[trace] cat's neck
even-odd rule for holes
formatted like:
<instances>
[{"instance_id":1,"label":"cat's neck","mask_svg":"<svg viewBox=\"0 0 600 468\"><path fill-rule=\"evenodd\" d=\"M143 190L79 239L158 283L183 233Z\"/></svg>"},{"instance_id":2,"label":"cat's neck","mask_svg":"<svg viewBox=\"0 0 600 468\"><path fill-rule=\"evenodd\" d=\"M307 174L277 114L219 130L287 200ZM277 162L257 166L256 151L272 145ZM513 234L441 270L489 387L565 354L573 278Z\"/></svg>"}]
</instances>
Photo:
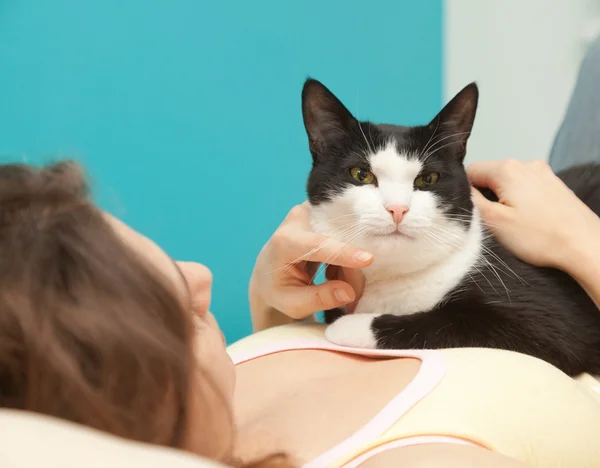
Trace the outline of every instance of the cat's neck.
<instances>
[{"instance_id":1,"label":"cat's neck","mask_svg":"<svg viewBox=\"0 0 600 468\"><path fill-rule=\"evenodd\" d=\"M390 313L398 315L410 314L430 310L458 287L471 270L475 268L481 256L483 236L479 215L474 213L472 222L462 245L456 246L453 252L443 256L437 261L420 269L407 272L402 258L397 258L395 262L389 260L394 256L394 252L386 252L385 261L375 262L371 267L364 269L366 281L364 294L357 307L357 313ZM418 251L413 254L418 255Z\"/></svg>"}]
</instances>

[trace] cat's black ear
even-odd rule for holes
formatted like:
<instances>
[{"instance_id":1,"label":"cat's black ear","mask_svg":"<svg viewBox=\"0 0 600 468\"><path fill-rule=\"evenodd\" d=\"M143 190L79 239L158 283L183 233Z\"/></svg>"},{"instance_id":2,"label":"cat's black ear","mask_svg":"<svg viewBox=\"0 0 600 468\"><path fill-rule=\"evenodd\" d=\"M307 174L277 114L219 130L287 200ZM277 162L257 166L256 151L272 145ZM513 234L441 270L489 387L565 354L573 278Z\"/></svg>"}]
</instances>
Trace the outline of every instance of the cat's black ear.
<instances>
[{"instance_id":1,"label":"cat's black ear","mask_svg":"<svg viewBox=\"0 0 600 468\"><path fill-rule=\"evenodd\" d=\"M319 81L310 78L305 81L302 93L302 110L305 128L309 139L310 149L315 159L326 150L328 146L334 144L348 134L348 133L359 124L349 111L335 95Z\"/></svg>"},{"instance_id":2,"label":"cat's black ear","mask_svg":"<svg viewBox=\"0 0 600 468\"><path fill-rule=\"evenodd\" d=\"M453 150L454 154L462 161L466 154L466 145L474 123L478 102L479 91L477 85L473 82L468 85L459 92L442 110L429 124L429 128L439 136L447 139L444 144Z\"/></svg>"}]
</instances>

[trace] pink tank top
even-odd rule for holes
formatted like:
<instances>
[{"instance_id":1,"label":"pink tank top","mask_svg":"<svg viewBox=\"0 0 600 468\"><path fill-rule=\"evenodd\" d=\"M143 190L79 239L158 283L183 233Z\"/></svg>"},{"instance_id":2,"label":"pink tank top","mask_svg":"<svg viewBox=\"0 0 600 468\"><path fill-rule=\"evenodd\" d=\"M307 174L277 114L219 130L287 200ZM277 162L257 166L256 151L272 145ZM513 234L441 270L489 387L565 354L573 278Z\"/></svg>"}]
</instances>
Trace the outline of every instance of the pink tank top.
<instances>
[{"instance_id":1,"label":"pink tank top","mask_svg":"<svg viewBox=\"0 0 600 468\"><path fill-rule=\"evenodd\" d=\"M349 462L343 464L343 468L352 468L357 467L373 456L391 449L415 445L433 443L447 443L471 445L479 445L460 438L445 436L424 436L410 437L382 444L378 441L382 435L400 420L402 416L435 388L445 375L446 369L443 352L429 350L376 350L342 347L321 339L297 338L271 342L248 350L232 353L231 357L235 365L268 355L291 350L326 350L371 357L417 358L422 362L417 374L413 380L365 425L349 437L305 465L304 468L320 468L337 466L336 461L346 458L360 447L368 446L368 450L362 452Z\"/></svg>"}]
</instances>

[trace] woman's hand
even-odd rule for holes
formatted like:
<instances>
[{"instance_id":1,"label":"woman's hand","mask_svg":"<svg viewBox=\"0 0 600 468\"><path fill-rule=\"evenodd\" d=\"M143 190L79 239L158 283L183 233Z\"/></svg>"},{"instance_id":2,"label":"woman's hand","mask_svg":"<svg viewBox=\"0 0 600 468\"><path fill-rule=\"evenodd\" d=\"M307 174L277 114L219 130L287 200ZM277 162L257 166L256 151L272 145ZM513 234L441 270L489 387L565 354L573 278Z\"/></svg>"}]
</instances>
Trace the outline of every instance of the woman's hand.
<instances>
[{"instance_id":1,"label":"woman's hand","mask_svg":"<svg viewBox=\"0 0 600 468\"><path fill-rule=\"evenodd\" d=\"M600 235L600 219L556 176L545 162L535 161L526 163L513 160L472 163L467 169L467 174L472 183L478 187L491 189L498 196L499 202L492 202L483 197L478 191L474 190L475 202L485 223L501 243L524 261L539 266L559 268L571 274L575 274L581 254L587 255L590 250L599 251Z\"/></svg>"},{"instance_id":2,"label":"woman's hand","mask_svg":"<svg viewBox=\"0 0 600 468\"><path fill-rule=\"evenodd\" d=\"M255 331L309 317L319 311L345 306L352 310L355 302L362 293L364 281L360 268L368 266L374 258L371 254L336 240L331 237L314 233L311 227L308 202L293 208L259 254L251 279L249 293L254 327ZM328 265L325 284L314 285L314 277L320 263Z\"/></svg>"}]
</instances>

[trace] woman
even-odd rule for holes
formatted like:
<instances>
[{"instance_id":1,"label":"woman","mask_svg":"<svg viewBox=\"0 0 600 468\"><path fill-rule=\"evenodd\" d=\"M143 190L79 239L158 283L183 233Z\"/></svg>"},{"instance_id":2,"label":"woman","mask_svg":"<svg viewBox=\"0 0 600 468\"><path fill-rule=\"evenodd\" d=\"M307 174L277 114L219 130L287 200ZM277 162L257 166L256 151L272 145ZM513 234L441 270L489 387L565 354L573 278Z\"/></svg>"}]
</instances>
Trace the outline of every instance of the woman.
<instances>
[{"instance_id":1,"label":"woman","mask_svg":"<svg viewBox=\"0 0 600 468\"><path fill-rule=\"evenodd\" d=\"M266 355L239 364L236 376L217 325L209 310L211 277L206 268L194 263L174 263L157 245L96 208L86 198L85 185L77 166L65 162L40 170L23 166L0 167L0 245L4 246L0 263L0 406L31 411L66 419L133 440L178 447L221 462L238 465L237 460L261 460L257 466L294 466L318 457L365 425L386 404L416 380L438 368L420 354L394 359L375 359L323 349L303 349ZM354 461L365 467L389 466L391 462L416 467L437 463L511 468L525 465L521 461L487 449L491 445L513 447L534 466L546 466L546 453L584 466L597 448L586 448L586 438L600 435L600 406L593 396L556 369L536 359L496 350L514 366L525 366L527 373L516 371L511 383L511 369L498 368L493 371L507 380L497 383L505 394L515 398L511 405L493 401L478 409L496 433L481 440L443 436L419 441L420 445L395 446L362 461L357 453ZM483 216L497 227L499 236L528 262L562 268L574 275L597 300L596 264L581 262L582 246L597 247L600 222L544 165L507 162L473 165L469 171L474 182L497 189L503 204L493 204L476 195ZM253 343L276 334L297 334L302 326L271 328L275 324L310 316L315 310L351 302L360 292L360 275L349 269L369 264L368 258L347 246L334 280L318 286L310 285L310 263L290 263L322 240L309 231L304 207L295 208L259 256L251 287L252 312L257 329L272 328L252 336ZM545 425L531 424L531 416L510 410L515 406L545 413L546 423L556 422L558 404L531 393L541 379L553 387L552 397L567 397L570 415L563 415L562 429L539 440L533 434L518 443L506 443L506 436L519 428L509 421L502 423L493 409L498 406L505 416L531 429ZM458 375L449 367L442 379L457 379L465 395L447 395L449 408L469 407L469 388L478 375ZM307 261L321 261L322 251L306 256ZM272 453L287 451L291 461ZM248 341L236 345L238 351L247 348ZM566 229L555 229L557 218ZM553 442L540 452L540 443ZM416 405L401 421L419 409ZM472 361L468 354L456 359ZM522 242L510 244L516 235ZM340 461L349 453L338 453Z\"/></svg>"},{"instance_id":2,"label":"woman","mask_svg":"<svg viewBox=\"0 0 600 468\"><path fill-rule=\"evenodd\" d=\"M205 267L193 263L173 262L158 246L91 204L78 166L65 163L40 170L22 166L0 166L0 389L0 407L31 411L65 419L133 440L178 448L237 467L241 460L259 460L254 466L292 466L319 457L353 434L365 437L364 427L385 404L415 387L423 368L440 369L424 354L382 359L324 349L299 349L260 356L254 345L283 335L319 337L319 326L292 324L320 310L345 305L350 309L362 290L361 268L373 261L369 253L319 237L310 231L306 205L294 208L258 257L250 286L252 317L257 334L233 346L230 351L240 364L234 369L214 317L209 312L211 276ZM492 352L503 367L491 369L492 387L500 390L491 401L480 398L481 375L491 361L476 359L467 351L454 357L456 362L471 363L462 374L451 367L433 383L440 385L392 422L399 433L409 427L430 437L405 446L393 439L382 453L372 446L368 458L357 452L365 438L336 455L333 467L347 461L349 466L463 467L516 468L526 466L597 466L600 406L587 381L579 384L539 360L502 351ZM479 209L500 240L526 262L564 269L600 304L599 257L600 221L555 177L544 163L477 163L468 169L474 184L496 190L501 203L492 203L473 192ZM469 437L449 436L417 427L415 418L450 380L458 390L420 422L460 423ZM316 262L324 262L335 251L337 265L328 268L329 281L319 286L310 283ZM563 126L556 147L572 133L573 125ZM290 457L272 454L286 450Z\"/></svg>"}]
</instances>

